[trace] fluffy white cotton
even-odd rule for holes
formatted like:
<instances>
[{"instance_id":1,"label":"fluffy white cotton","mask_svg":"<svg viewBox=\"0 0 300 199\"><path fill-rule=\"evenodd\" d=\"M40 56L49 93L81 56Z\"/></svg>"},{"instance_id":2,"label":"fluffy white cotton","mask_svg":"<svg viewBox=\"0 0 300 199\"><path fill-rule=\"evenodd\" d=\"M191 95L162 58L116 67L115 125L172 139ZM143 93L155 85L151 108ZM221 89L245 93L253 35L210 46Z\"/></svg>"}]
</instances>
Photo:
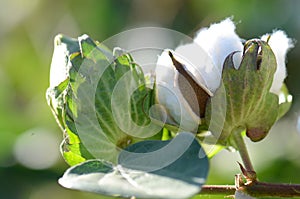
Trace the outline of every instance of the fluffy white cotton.
<instances>
[{"instance_id":1,"label":"fluffy white cotton","mask_svg":"<svg viewBox=\"0 0 300 199\"><path fill-rule=\"evenodd\" d=\"M274 76L272 85L270 90L272 93L279 94L282 86L283 82L287 75L286 72L286 55L289 49L293 47L293 43L291 39L287 37L287 36L284 31L279 30L275 31L271 34L267 34L261 37L262 40L267 41L270 35L270 38L268 42L275 56L277 64L277 68L275 73Z\"/></svg>"},{"instance_id":2,"label":"fluffy white cotton","mask_svg":"<svg viewBox=\"0 0 300 199\"><path fill-rule=\"evenodd\" d=\"M157 96L159 103L165 107L171 118L168 118L168 122L175 122L180 124L182 129L193 131L197 128L200 122L200 118L194 113L182 95L176 82L173 82L178 74L174 67L171 59L167 52L171 51L175 54L172 50L166 49L159 57L157 62L156 71L156 78Z\"/></svg>"},{"instance_id":3,"label":"fluffy white cotton","mask_svg":"<svg viewBox=\"0 0 300 199\"><path fill-rule=\"evenodd\" d=\"M156 72L156 80L158 92L158 99L160 103L166 107L168 111L176 122L180 123L184 129L188 128L193 129L200 120L196 114L192 110L186 101L181 92L178 86L177 79L178 73L174 66L172 61L167 51L171 51L176 59L181 63L182 63L186 70L190 75L208 94L212 96L216 89L219 87L221 78L221 72L216 68L212 62L210 57L200 46L195 43L191 43L184 45L180 46L173 51L171 50L165 50L158 59L157 63ZM171 90L174 93L170 93ZM173 95L171 98L170 94Z\"/></svg>"},{"instance_id":4,"label":"fluffy white cotton","mask_svg":"<svg viewBox=\"0 0 300 199\"><path fill-rule=\"evenodd\" d=\"M235 29L236 29L235 25L229 17L219 23L213 24L208 28L204 28L199 31L196 36L194 40L199 46L206 51L211 58L216 67L221 71L222 71L224 61L229 54L236 51L241 52L243 51L243 45L239 36L235 33ZM234 63L236 68L238 67L241 61L241 53L239 53L235 58Z\"/></svg>"},{"instance_id":5,"label":"fluffy white cotton","mask_svg":"<svg viewBox=\"0 0 300 199\"><path fill-rule=\"evenodd\" d=\"M242 53L243 46L240 38L236 35L234 23L229 18L219 23L211 25L209 28L201 29L198 33L193 43L187 44L180 46L173 51L172 52L175 58L184 65L190 75L211 97L220 85L224 59L231 53L237 51ZM165 50L158 59L156 70L157 96L159 101L167 110L173 119L178 123L182 125L185 129L194 127L201 120L194 113L182 95L176 81L178 73L173 65L172 61L168 54L169 50ZM238 67L241 61L241 53L240 53L235 60L235 65Z\"/></svg>"},{"instance_id":6,"label":"fluffy white cotton","mask_svg":"<svg viewBox=\"0 0 300 199\"><path fill-rule=\"evenodd\" d=\"M190 75L208 94L212 96L215 91L219 86L221 77L221 74L219 70L215 67L207 53L197 44L195 43L191 43L189 44L183 45L176 48L174 54L175 58L181 63L182 63L186 70Z\"/></svg>"}]
</instances>

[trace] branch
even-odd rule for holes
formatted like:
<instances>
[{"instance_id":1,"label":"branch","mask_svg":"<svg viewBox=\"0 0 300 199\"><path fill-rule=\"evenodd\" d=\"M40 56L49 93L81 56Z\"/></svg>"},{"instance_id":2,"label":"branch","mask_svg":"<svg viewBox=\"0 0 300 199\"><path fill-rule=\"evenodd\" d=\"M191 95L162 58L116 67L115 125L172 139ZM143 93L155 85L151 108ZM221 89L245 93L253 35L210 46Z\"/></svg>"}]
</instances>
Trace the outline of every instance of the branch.
<instances>
[{"instance_id":1,"label":"branch","mask_svg":"<svg viewBox=\"0 0 300 199\"><path fill-rule=\"evenodd\" d=\"M239 152L244 165L239 164L242 172L246 179L245 183L240 174L236 175L235 181L235 185L206 185L202 187L200 194L209 195L216 195L220 194L225 195L234 195L236 190L242 191L251 196L256 197L279 197L283 198L300 197L300 184L294 184L274 183L260 182L258 181L247 150L244 140L241 133L242 129L238 128L233 131L232 134L235 146L236 146Z\"/></svg>"},{"instance_id":2,"label":"branch","mask_svg":"<svg viewBox=\"0 0 300 199\"><path fill-rule=\"evenodd\" d=\"M273 183L269 183L256 181L249 184L241 186L239 190L243 191L248 194L255 197L281 197L286 198L295 197L299 197L300 195L300 184L287 184Z\"/></svg>"},{"instance_id":3,"label":"branch","mask_svg":"<svg viewBox=\"0 0 300 199\"><path fill-rule=\"evenodd\" d=\"M206 185L202 186L200 194L207 195L234 195L236 190L236 186L232 185Z\"/></svg>"},{"instance_id":4,"label":"branch","mask_svg":"<svg viewBox=\"0 0 300 199\"><path fill-rule=\"evenodd\" d=\"M200 193L202 195L234 195L237 189L242 191L253 197L279 197L284 198L299 197L300 195L300 184L288 184L272 183L260 182L256 181L249 184L244 184L237 188L236 187L235 185L204 185Z\"/></svg>"}]
</instances>

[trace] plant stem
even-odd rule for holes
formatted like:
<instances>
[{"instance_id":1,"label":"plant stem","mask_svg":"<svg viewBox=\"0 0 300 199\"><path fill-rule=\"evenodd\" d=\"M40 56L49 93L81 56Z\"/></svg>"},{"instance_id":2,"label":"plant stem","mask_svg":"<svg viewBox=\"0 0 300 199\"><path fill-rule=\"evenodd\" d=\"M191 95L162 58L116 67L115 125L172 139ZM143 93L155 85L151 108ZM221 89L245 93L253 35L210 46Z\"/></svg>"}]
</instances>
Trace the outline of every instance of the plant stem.
<instances>
[{"instance_id":1,"label":"plant stem","mask_svg":"<svg viewBox=\"0 0 300 199\"><path fill-rule=\"evenodd\" d=\"M295 184L273 183L259 182L256 177L256 174L253 167L243 138L241 133L244 130L240 128L236 128L232 134L235 146L239 151L241 158L243 162L244 166L240 165L243 174L247 181L244 183L240 175L236 175L236 185L207 185L203 186L200 194L209 195L216 195L220 194L225 195L234 195L236 190L239 190L244 192L251 196L256 197L279 197L283 198L300 197L300 184Z\"/></svg>"},{"instance_id":2,"label":"plant stem","mask_svg":"<svg viewBox=\"0 0 300 199\"><path fill-rule=\"evenodd\" d=\"M203 187L202 185L201 191L200 193L204 195L212 195L210 194L217 195L234 195L236 190L236 187L233 185L204 185Z\"/></svg>"},{"instance_id":3,"label":"plant stem","mask_svg":"<svg viewBox=\"0 0 300 199\"><path fill-rule=\"evenodd\" d=\"M246 171L250 172L254 172L254 168L253 167L249 156L248 151L243 138L241 134L242 130L238 128L233 133L233 137L236 147L237 147L242 160ZM245 175L244 172L243 174Z\"/></svg>"},{"instance_id":4,"label":"plant stem","mask_svg":"<svg viewBox=\"0 0 300 199\"><path fill-rule=\"evenodd\" d=\"M284 198L299 197L300 195L300 184L285 184L269 183L256 181L249 184L245 184L239 187L238 188L240 190L254 197L279 197ZM234 185L204 185L200 193L202 195L234 195L237 188Z\"/></svg>"},{"instance_id":5,"label":"plant stem","mask_svg":"<svg viewBox=\"0 0 300 199\"><path fill-rule=\"evenodd\" d=\"M270 183L255 181L255 182L245 185L241 186L239 189L247 193L252 196L257 197L282 197L286 198L295 197L299 197L300 195L300 184L288 184Z\"/></svg>"}]
</instances>

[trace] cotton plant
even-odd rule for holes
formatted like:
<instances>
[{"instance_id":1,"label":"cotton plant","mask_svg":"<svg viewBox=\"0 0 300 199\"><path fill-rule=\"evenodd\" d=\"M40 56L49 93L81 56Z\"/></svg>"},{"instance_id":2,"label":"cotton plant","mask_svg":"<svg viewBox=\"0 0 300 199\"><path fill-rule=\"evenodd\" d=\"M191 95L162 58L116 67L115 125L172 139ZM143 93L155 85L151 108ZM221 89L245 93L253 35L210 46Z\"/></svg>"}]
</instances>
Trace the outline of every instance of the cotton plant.
<instances>
[{"instance_id":1,"label":"cotton plant","mask_svg":"<svg viewBox=\"0 0 300 199\"><path fill-rule=\"evenodd\" d=\"M243 40L235 33L236 26L230 17L218 23L213 24L209 27L200 29L191 43L181 45L174 49L164 49L157 59L154 83L149 87L149 79L131 54L119 48L110 49L102 43L93 40L86 34L75 39L59 34L55 39L55 45L50 73L50 86L47 91L47 101L63 133L64 137L61 147L61 152L67 163L71 166L59 180L60 184L67 188L107 195L131 198L189 198L200 193L206 194L223 193L238 198L253 198L259 196L281 196L286 197L299 195L300 185L264 183L257 180L256 173L251 163L244 141L245 136L256 142L265 138L273 124L287 112L291 104L292 98L283 82L286 77L286 54L293 46L293 42L284 31L276 30L257 39ZM209 168L209 159L221 148L234 148L239 151L243 164L239 163L242 174L236 175L234 186L216 186L205 185ZM216 150L210 151L204 146L208 145L218 146Z\"/></svg>"},{"instance_id":2,"label":"cotton plant","mask_svg":"<svg viewBox=\"0 0 300 199\"><path fill-rule=\"evenodd\" d=\"M169 114L169 123L179 123L181 128L190 130L206 122L210 121L209 114L210 110L204 110L215 108L207 106L215 99L223 97L227 104L234 102L232 106L226 106L222 109L231 109L225 113L237 119L234 121L224 121L223 131L228 130L233 131L235 127L248 129L248 136L254 141L258 141L262 139L277 119L287 110L280 107L291 102L291 96L287 94L284 81L287 75L286 68L286 55L289 49L293 48L293 42L283 31L277 30L272 33L264 35L259 39L245 41L238 36L235 31L236 28L234 23L229 17L219 23L213 24L208 28L200 29L192 43L187 44L177 47L175 50L167 49L161 54L157 61L156 74L157 85L163 85L157 88L157 96L159 103L163 104ZM265 103L265 97L269 97L271 101L276 101L276 111L274 108L271 118L263 118L264 121L269 120L266 129L261 129L253 123L258 121L250 121L248 118L258 119L257 115L261 115L261 111L267 108L258 103ZM230 88L235 89L242 84L249 87L258 86L252 90L246 90L242 91L235 96L230 92ZM197 82L188 89L180 84L180 76L188 81L189 78ZM227 144L227 138L233 132L224 132L219 141L219 143ZM234 106L239 107L246 104L250 105L230 112ZM181 71L185 72L190 76L186 78ZM198 96L197 89L204 91ZM260 80L255 78L248 75L256 76L260 76ZM181 65L182 71L174 65ZM251 109L258 112L251 115ZM247 99L242 99L241 96L249 96ZM195 100L198 101L199 106L195 106ZM197 96L190 100L192 94ZM257 96L255 98L247 95ZM215 130L213 126L211 130ZM221 92L224 92L221 97ZM171 90L174 92L167 92ZM255 89L257 92L253 93Z\"/></svg>"},{"instance_id":3,"label":"cotton plant","mask_svg":"<svg viewBox=\"0 0 300 199\"><path fill-rule=\"evenodd\" d=\"M266 34L259 38L246 41L238 36L235 31L236 27L232 19L228 18L219 23L213 24L208 28L199 29L192 43L182 45L173 50L169 49L164 50L157 60L156 79L158 85L163 85L157 87L157 101L164 106L169 115L167 122L178 125L181 131L187 130L198 134L202 142L208 141L211 145L211 140L204 137L212 134L214 138L213 144L238 150L243 161L240 167L247 184L260 186L255 172L248 155L243 136L245 135L255 142L260 141L265 138L274 123L286 113L291 105L292 97L288 92L284 82L287 75L286 68L286 54L294 45L292 40L281 30L275 30L271 33ZM239 190L236 194L236 198L247 198L242 197ZM212 150L206 153L214 155L216 151ZM201 135L203 130L211 133ZM255 195L252 190L244 191ZM243 187L243 183L236 187ZM240 177L237 181L241 181Z\"/></svg>"}]
</instances>

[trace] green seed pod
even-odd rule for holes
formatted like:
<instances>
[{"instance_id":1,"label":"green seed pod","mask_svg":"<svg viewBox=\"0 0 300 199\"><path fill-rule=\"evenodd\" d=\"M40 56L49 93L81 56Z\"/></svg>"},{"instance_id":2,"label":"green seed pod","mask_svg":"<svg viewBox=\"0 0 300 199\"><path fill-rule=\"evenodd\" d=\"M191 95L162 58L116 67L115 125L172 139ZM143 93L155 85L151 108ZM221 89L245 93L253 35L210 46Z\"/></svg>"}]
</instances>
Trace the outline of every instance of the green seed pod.
<instances>
[{"instance_id":1,"label":"green seed pod","mask_svg":"<svg viewBox=\"0 0 300 199\"><path fill-rule=\"evenodd\" d=\"M260 141L265 137L272 126L278 118L279 104L278 97L276 94L270 93L270 88L272 84L274 74L276 70L276 60L273 52L268 44L261 40L256 39L245 42L242 60L240 66L236 69L233 63L233 57L235 53L230 54L225 60L222 75L222 81L221 85L214 95L209 101L206 111L206 120L213 135L218 138L218 143L226 146L230 145L234 147L234 142L231 141L232 132L237 132L236 129L242 129L246 130L246 135L253 141ZM212 118L212 111L218 112Z\"/></svg>"}]
</instances>

